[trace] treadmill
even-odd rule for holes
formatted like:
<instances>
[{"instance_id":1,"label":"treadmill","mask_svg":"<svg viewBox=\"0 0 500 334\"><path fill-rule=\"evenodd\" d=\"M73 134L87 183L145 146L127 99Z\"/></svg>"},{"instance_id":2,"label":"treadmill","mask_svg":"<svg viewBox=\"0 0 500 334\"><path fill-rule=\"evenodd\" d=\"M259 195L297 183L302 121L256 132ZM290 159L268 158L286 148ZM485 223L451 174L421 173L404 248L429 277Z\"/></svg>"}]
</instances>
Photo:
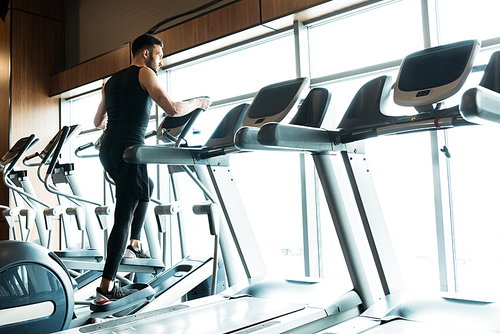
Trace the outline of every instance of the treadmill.
<instances>
[{"instance_id":1,"label":"treadmill","mask_svg":"<svg viewBox=\"0 0 500 334\"><path fill-rule=\"evenodd\" d=\"M384 135L395 135L408 132L436 130L479 123L500 123L500 86L498 80L499 52L492 56L479 87L470 89L464 94L460 105L447 108L440 108L439 102L457 93L461 88L472 68L473 60L479 49L478 41L470 40L427 49L411 54L403 60L394 88L394 99L397 104L414 107L418 113L412 116L386 116L381 111L383 104L387 101L391 88L390 78L385 76L374 79L364 85L354 98L336 130L269 124L262 127L258 134L258 143L271 148L297 150L311 152L314 156L327 152L340 154L349 178L380 280L385 296L358 317L327 329L320 333L456 333L500 333L500 322L497 315L500 310L500 303L486 300L473 300L454 295L429 295L415 294L404 289L394 256L381 211L363 154L363 142L369 138ZM334 173L333 167L324 162L316 162L320 175L324 172ZM327 196L329 203L338 200ZM299 135L306 140L295 140Z\"/></svg>"}]
</instances>

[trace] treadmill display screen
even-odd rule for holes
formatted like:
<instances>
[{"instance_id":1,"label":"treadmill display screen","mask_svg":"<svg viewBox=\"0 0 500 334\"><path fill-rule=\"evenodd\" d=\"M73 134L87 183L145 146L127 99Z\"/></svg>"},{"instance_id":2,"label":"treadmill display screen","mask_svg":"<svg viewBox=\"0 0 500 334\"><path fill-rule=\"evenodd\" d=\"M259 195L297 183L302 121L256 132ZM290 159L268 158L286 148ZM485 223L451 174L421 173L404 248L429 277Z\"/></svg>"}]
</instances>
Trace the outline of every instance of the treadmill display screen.
<instances>
[{"instance_id":1,"label":"treadmill display screen","mask_svg":"<svg viewBox=\"0 0 500 334\"><path fill-rule=\"evenodd\" d=\"M437 47L430 50L425 50L412 54L406 58L401 69L400 78L398 88L402 91L419 91L442 86L452 83L461 77L466 69L473 50L474 45L474 41L464 41L466 42L455 43L447 46Z\"/></svg>"}]
</instances>

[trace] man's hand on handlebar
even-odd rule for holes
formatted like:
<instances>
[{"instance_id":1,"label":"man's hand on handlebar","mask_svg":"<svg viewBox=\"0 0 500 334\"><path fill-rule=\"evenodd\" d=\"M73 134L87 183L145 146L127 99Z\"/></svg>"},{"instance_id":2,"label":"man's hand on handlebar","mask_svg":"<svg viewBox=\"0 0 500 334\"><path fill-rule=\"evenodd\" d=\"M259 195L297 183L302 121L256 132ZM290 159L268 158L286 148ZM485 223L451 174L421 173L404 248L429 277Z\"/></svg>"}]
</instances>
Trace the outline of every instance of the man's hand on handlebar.
<instances>
[{"instance_id":1,"label":"man's hand on handlebar","mask_svg":"<svg viewBox=\"0 0 500 334\"><path fill-rule=\"evenodd\" d=\"M200 108L204 110L210 109L209 108L212 102L211 101L209 98L198 98L198 101L199 99L201 105Z\"/></svg>"}]
</instances>

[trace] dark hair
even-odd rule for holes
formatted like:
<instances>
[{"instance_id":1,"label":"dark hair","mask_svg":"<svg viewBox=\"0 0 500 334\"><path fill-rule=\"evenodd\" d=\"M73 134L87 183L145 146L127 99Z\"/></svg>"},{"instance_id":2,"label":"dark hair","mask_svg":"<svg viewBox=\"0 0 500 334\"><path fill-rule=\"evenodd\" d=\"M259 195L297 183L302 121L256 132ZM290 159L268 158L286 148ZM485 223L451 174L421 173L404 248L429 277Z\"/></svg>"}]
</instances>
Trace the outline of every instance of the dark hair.
<instances>
[{"instance_id":1,"label":"dark hair","mask_svg":"<svg viewBox=\"0 0 500 334\"><path fill-rule=\"evenodd\" d=\"M149 49L148 50L156 45L161 45L159 46L163 47L163 42L158 38L152 35L148 34L144 34L136 38L132 44L132 53L135 57L138 52L140 52L145 49Z\"/></svg>"}]
</instances>

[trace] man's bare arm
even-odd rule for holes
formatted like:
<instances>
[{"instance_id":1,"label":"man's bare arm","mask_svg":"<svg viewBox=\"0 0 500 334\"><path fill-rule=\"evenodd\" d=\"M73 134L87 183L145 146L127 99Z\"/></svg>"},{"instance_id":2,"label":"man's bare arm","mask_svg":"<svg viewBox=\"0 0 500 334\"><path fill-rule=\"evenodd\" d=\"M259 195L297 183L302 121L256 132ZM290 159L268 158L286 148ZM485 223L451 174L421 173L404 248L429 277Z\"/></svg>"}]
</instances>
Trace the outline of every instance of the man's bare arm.
<instances>
[{"instance_id":1,"label":"man's bare arm","mask_svg":"<svg viewBox=\"0 0 500 334\"><path fill-rule=\"evenodd\" d=\"M144 89L148 92L152 99L170 116L177 117L185 115L198 108L206 110L210 107L211 101L207 98L199 98L182 102L177 102L173 101L159 84L155 74L149 67L142 67L139 73L139 80Z\"/></svg>"}]
</instances>

